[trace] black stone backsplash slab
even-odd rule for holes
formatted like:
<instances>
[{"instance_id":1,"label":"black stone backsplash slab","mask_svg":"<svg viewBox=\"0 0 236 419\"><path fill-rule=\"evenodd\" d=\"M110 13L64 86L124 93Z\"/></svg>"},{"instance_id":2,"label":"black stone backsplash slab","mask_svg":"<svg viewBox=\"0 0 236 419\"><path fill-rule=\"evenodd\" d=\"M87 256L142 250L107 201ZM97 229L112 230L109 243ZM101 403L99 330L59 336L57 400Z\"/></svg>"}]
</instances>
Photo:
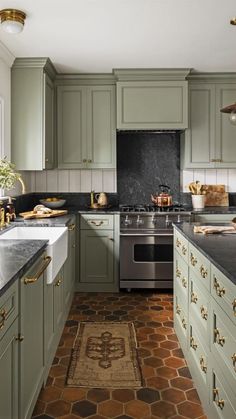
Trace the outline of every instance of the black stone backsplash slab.
<instances>
[{"instance_id":1,"label":"black stone backsplash slab","mask_svg":"<svg viewBox=\"0 0 236 419\"><path fill-rule=\"evenodd\" d=\"M123 132L121 131L117 133L117 187L120 204L146 204L151 203L151 194L157 194L159 184L164 184L170 187L174 201L179 201L180 197L180 140L178 132L163 132L159 133L153 132Z\"/></svg>"}]
</instances>

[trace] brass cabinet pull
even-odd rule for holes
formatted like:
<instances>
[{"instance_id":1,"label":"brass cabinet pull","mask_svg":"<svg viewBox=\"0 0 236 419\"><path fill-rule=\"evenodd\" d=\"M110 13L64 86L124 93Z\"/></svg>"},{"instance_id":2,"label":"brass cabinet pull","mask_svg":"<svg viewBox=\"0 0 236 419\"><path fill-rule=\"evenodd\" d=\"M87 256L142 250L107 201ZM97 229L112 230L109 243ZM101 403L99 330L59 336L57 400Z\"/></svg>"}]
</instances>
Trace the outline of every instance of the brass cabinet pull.
<instances>
[{"instance_id":1,"label":"brass cabinet pull","mask_svg":"<svg viewBox=\"0 0 236 419\"><path fill-rule=\"evenodd\" d=\"M181 273L180 269L176 268L176 277L179 278L181 277Z\"/></svg>"},{"instance_id":2,"label":"brass cabinet pull","mask_svg":"<svg viewBox=\"0 0 236 419\"><path fill-rule=\"evenodd\" d=\"M213 398L217 405L221 410L224 408L224 402L225 404L224 400L219 398L219 390L216 388L214 388L213 391Z\"/></svg>"},{"instance_id":3,"label":"brass cabinet pull","mask_svg":"<svg viewBox=\"0 0 236 419\"><path fill-rule=\"evenodd\" d=\"M222 162L222 159L211 159L211 162Z\"/></svg>"},{"instance_id":4,"label":"brass cabinet pull","mask_svg":"<svg viewBox=\"0 0 236 419\"><path fill-rule=\"evenodd\" d=\"M49 160L48 158L45 158L45 161L46 163L50 161Z\"/></svg>"},{"instance_id":5,"label":"brass cabinet pull","mask_svg":"<svg viewBox=\"0 0 236 419\"><path fill-rule=\"evenodd\" d=\"M87 161L87 159L83 159L83 163L86 163Z\"/></svg>"},{"instance_id":6,"label":"brass cabinet pull","mask_svg":"<svg viewBox=\"0 0 236 419\"><path fill-rule=\"evenodd\" d=\"M198 298L197 293L196 295L193 291L191 294L191 302L195 303L196 305Z\"/></svg>"},{"instance_id":7,"label":"brass cabinet pull","mask_svg":"<svg viewBox=\"0 0 236 419\"><path fill-rule=\"evenodd\" d=\"M190 339L190 345L195 351L197 349L198 345L195 340L193 336L191 336Z\"/></svg>"},{"instance_id":8,"label":"brass cabinet pull","mask_svg":"<svg viewBox=\"0 0 236 419\"><path fill-rule=\"evenodd\" d=\"M204 358L205 357L201 356L199 362L200 362L200 366L201 370L205 373L207 372L207 367L205 363Z\"/></svg>"},{"instance_id":9,"label":"brass cabinet pull","mask_svg":"<svg viewBox=\"0 0 236 419\"><path fill-rule=\"evenodd\" d=\"M24 336L19 333L17 336L16 338L15 336L15 340L21 342L24 340Z\"/></svg>"},{"instance_id":10,"label":"brass cabinet pull","mask_svg":"<svg viewBox=\"0 0 236 419\"><path fill-rule=\"evenodd\" d=\"M27 276L24 280L24 284L28 284L35 283L41 276L46 269L47 267L50 263L52 259L51 256L47 256L44 258L45 262L41 267L34 277L28 278Z\"/></svg>"},{"instance_id":11,"label":"brass cabinet pull","mask_svg":"<svg viewBox=\"0 0 236 419\"><path fill-rule=\"evenodd\" d=\"M92 159L88 159L87 161L88 163L92 163Z\"/></svg>"},{"instance_id":12,"label":"brass cabinet pull","mask_svg":"<svg viewBox=\"0 0 236 419\"><path fill-rule=\"evenodd\" d=\"M73 243L72 248L76 248L76 245L74 244Z\"/></svg>"},{"instance_id":13,"label":"brass cabinet pull","mask_svg":"<svg viewBox=\"0 0 236 419\"><path fill-rule=\"evenodd\" d=\"M73 231L75 228L75 224L70 224L68 227L68 231Z\"/></svg>"},{"instance_id":14,"label":"brass cabinet pull","mask_svg":"<svg viewBox=\"0 0 236 419\"><path fill-rule=\"evenodd\" d=\"M234 316L236 316L236 298L235 298L232 303L233 308Z\"/></svg>"},{"instance_id":15,"label":"brass cabinet pull","mask_svg":"<svg viewBox=\"0 0 236 419\"><path fill-rule=\"evenodd\" d=\"M7 312L5 308L3 308L2 310L1 308L0 314L1 318L0 325L0 330L4 327L5 321L8 313Z\"/></svg>"},{"instance_id":16,"label":"brass cabinet pull","mask_svg":"<svg viewBox=\"0 0 236 419\"><path fill-rule=\"evenodd\" d=\"M182 254L185 255L186 255L187 251L187 247L183 245L182 248Z\"/></svg>"},{"instance_id":17,"label":"brass cabinet pull","mask_svg":"<svg viewBox=\"0 0 236 419\"><path fill-rule=\"evenodd\" d=\"M179 314L181 313L181 308L178 304L176 307L176 313Z\"/></svg>"},{"instance_id":18,"label":"brass cabinet pull","mask_svg":"<svg viewBox=\"0 0 236 419\"><path fill-rule=\"evenodd\" d=\"M200 273L203 278L205 279L207 277L208 273L207 269L203 267L205 266L201 265L200 269Z\"/></svg>"},{"instance_id":19,"label":"brass cabinet pull","mask_svg":"<svg viewBox=\"0 0 236 419\"><path fill-rule=\"evenodd\" d=\"M96 226L97 227L102 225L103 223L102 219L101 221L96 221L92 220L91 223L92 224Z\"/></svg>"},{"instance_id":20,"label":"brass cabinet pull","mask_svg":"<svg viewBox=\"0 0 236 419\"><path fill-rule=\"evenodd\" d=\"M62 279L58 279L56 283L55 282L55 286L58 286L59 287L62 282Z\"/></svg>"},{"instance_id":21,"label":"brass cabinet pull","mask_svg":"<svg viewBox=\"0 0 236 419\"><path fill-rule=\"evenodd\" d=\"M185 330L187 327L187 323L184 317L182 320L182 325Z\"/></svg>"},{"instance_id":22,"label":"brass cabinet pull","mask_svg":"<svg viewBox=\"0 0 236 419\"><path fill-rule=\"evenodd\" d=\"M225 288L220 286L220 284L214 274L214 284L213 286L218 296L221 297L224 295L225 295L226 291Z\"/></svg>"},{"instance_id":23,"label":"brass cabinet pull","mask_svg":"<svg viewBox=\"0 0 236 419\"><path fill-rule=\"evenodd\" d=\"M187 280L184 276L181 281L184 288L187 288Z\"/></svg>"},{"instance_id":24,"label":"brass cabinet pull","mask_svg":"<svg viewBox=\"0 0 236 419\"><path fill-rule=\"evenodd\" d=\"M181 242L177 237L176 242L176 246L179 248L181 246Z\"/></svg>"},{"instance_id":25,"label":"brass cabinet pull","mask_svg":"<svg viewBox=\"0 0 236 419\"><path fill-rule=\"evenodd\" d=\"M218 328L215 328L214 331L214 341L219 344L219 345L223 347L225 343L225 338L224 336L220 336L220 332Z\"/></svg>"},{"instance_id":26,"label":"brass cabinet pull","mask_svg":"<svg viewBox=\"0 0 236 419\"><path fill-rule=\"evenodd\" d=\"M205 320L207 320L208 316L208 313L207 308L206 308L202 305L200 308L201 317Z\"/></svg>"},{"instance_id":27,"label":"brass cabinet pull","mask_svg":"<svg viewBox=\"0 0 236 419\"><path fill-rule=\"evenodd\" d=\"M192 253L191 251L190 258L190 259L192 266L195 266L197 264L197 260Z\"/></svg>"},{"instance_id":28,"label":"brass cabinet pull","mask_svg":"<svg viewBox=\"0 0 236 419\"><path fill-rule=\"evenodd\" d=\"M236 372L236 353L234 353L231 357L231 358L233 362L234 371Z\"/></svg>"},{"instance_id":29,"label":"brass cabinet pull","mask_svg":"<svg viewBox=\"0 0 236 419\"><path fill-rule=\"evenodd\" d=\"M114 241L114 238L113 237L109 237L108 238L110 241Z\"/></svg>"}]
</instances>

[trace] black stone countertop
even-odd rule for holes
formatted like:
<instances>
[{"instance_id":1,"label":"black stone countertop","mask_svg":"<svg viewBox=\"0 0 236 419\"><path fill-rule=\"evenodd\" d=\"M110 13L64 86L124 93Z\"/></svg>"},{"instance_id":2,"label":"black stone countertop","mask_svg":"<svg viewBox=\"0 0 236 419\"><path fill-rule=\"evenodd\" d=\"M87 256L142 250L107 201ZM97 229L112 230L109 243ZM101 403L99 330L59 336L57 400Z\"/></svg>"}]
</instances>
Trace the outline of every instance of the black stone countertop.
<instances>
[{"instance_id":1,"label":"black stone countertop","mask_svg":"<svg viewBox=\"0 0 236 419\"><path fill-rule=\"evenodd\" d=\"M0 296L18 279L26 272L44 250L47 244L47 240L2 240L0 235Z\"/></svg>"},{"instance_id":2,"label":"black stone countertop","mask_svg":"<svg viewBox=\"0 0 236 419\"><path fill-rule=\"evenodd\" d=\"M194 225L202 225L199 223L178 223L174 224L174 225L178 231L179 231L201 252L226 276L236 285L236 234L210 234L206 235L199 233L194 233L193 230ZM222 223L222 225L230 225L230 223ZM210 225L214 225L214 223L207 223Z\"/></svg>"},{"instance_id":3,"label":"black stone countertop","mask_svg":"<svg viewBox=\"0 0 236 419\"><path fill-rule=\"evenodd\" d=\"M46 218L35 219L25 220L21 217L17 217L15 221L16 222L11 223L11 225L20 225L36 227L36 226L40 227L41 226L45 227L46 226L50 227L57 226L67 226L71 221L72 216L77 213L79 212L77 211L70 211L69 213L63 216L58 217Z\"/></svg>"},{"instance_id":4,"label":"black stone countertop","mask_svg":"<svg viewBox=\"0 0 236 419\"><path fill-rule=\"evenodd\" d=\"M226 214L235 213L236 215L236 208L235 206L225 207L218 206L216 207L206 207L203 209L195 209L195 210L190 208L190 211L194 214Z\"/></svg>"}]
</instances>

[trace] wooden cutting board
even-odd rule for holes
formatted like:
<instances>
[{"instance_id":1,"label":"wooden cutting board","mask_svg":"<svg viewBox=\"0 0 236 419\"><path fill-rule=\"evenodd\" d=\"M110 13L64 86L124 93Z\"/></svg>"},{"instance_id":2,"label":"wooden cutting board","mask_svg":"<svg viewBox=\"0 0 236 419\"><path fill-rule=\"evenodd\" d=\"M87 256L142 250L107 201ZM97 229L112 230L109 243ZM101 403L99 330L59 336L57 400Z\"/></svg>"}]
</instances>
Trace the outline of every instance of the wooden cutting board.
<instances>
[{"instance_id":1,"label":"wooden cutting board","mask_svg":"<svg viewBox=\"0 0 236 419\"><path fill-rule=\"evenodd\" d=\"M206 191L205 206L229 206L229 195L225 190L225 185L203 185L203 190Z\"/></svg>"},{"instance_id":2,"label":"wooden cutting board","mask_svg":"<svg viewBox=\"0 0 236 419\"><path fill-rule=\"evenodd\" d=\"M31 211L20 213L18 214L21 216L25 219L44 218L48 218L62 216L67 214L69 212L66 210L52 210L52 212L48 214L38 214Z\"/></svg>"}]
</instances>

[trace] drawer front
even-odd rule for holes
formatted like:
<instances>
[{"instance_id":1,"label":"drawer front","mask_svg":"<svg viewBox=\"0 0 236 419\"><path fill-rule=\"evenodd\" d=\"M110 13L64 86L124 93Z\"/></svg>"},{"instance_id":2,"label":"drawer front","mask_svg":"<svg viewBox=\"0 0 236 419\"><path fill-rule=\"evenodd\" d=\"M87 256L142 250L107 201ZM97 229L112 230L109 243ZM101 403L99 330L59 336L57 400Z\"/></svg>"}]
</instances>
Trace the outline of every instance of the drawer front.
<instances>
[{"instance_id":1,"label":"drawer front","mask_svg":"<svg viewBox=\"0 0 236 419\"><path fill-rule=\"evenodd\" d=\"M210 317L209 310L209 302L210 294L206 290L201 284L192 271L190 271L189 280L189 312L191 315L200 332L204 335L204 339L208 341L209 331L209 321Z\"/></svg>"},{"instance_id":2,"label":"drawer front","mask_svg":"<svg viewBox=\"0 0 236 419\"><path fill-rule=\"evenodd\" d=\"M210 396L210 413L209 418L220 419L231 419L236 418L236 399L231 387L230 388L227 384L222 374L216 366L212 368L211 373Z\"/></svg>"},{"instance_id":3,"label":"drawer front","mask_svg":"<svg viewBox=\"0 0 236 419\"><path fill-rule=\"evenodd\" d=\"M175 286L177 290L178 288L178 292L181 296L181 299L183 304L183 308L187 311L188 303L188 267L186 263L180 255L175 251L175 268L174 266L175 272L174 270Z\"/></svg>"},{"instance_id":4,"label":"drawer front","mask_svg":"<svg viewBox=\"0 0 236 419\"><path fill-rule=\"evenodd\" d=\"M100 214L102 215L96 214L97 215L91 214L84 214L82 215L81 216L81 223L80 228L83 229L92 229L96 230L107 229L113 229L113 215L109 214L108 215Z\"/></svg>"},{"instance_id":5,"label":"drawer front","mask_svg":"<svg viewBox=\"0 0 236 419\"><path fill-rule=\"evenodd\" d=\"M190 315L189 322L189 338L188 342L189 356L192 365L191 365L199 383L199 379L202 385L206 386L208 381L208 354L202 342L204 341L201 335L194 324L192 317Z\"/></svg>"},{"instance_id":6,"label":"drawer front","mask_svg":"<svg viewBox=\"0 0 236 419\"><path fill-rule=\"evenodd\" d=\"M175 330L180 342L182 349L185 349L187 345L188 327L188 318L186 310L185 311L184 306L180 296L178 294L178 290L175 296L175 311L174 315L175 321Z\"/></svg>"},{"instance_id":7,"label":"drawer front","mask_svg":"<svg viewBox=\"0 0 236 419\"><path fill-rule=\"evenodd\" d=\"M214 298L217 302L223 309L227 313L229 317L234 323L236 326L236 285L234 284L222 273L212 264L211 267L211 293Z\"/></svg>"},{"instance_id":8,"label":"drawer front","mask_svg":"<svg viewBox=\"0 0 236 419\"><path fill-rule=\"evenodd\" d=\"M186 263L188 263L189 253L189 244L187 240L175 229L174 238L174 247L181 256L182 256Z\"/></svg>"},{"instance_id":9,"label":"drawer front","mask_svg":"<svg viewBox=\"0 0 236 419\"><path fill-rule=\"evenodd\" d=\"M210 261L201 254L193 245L189 244L189 261L190 271L192 270L194 273L197 279L201 280L200 281L208 290L210 293Z\"/></svg>"},{"instance_id":10,"label":"drawer front","mask_svg":"<svg viewBox=\"0 0 236 419\"><path fill-rule=\"evenodd\" d=\"M18 285L18 281L16 281L4 294L0 299L0 340L18 315L19 311L19 304Z\"/></svg>"},{"instance_id":11,"label":"drawer front","mask_svg":"<svg viewBox=\"0 0 236 419\"><path fill-rule=\"evenodd\" d=\"M231 321L228 317L218 305L214 302L212 302L211 311L212 328L211 333L211 350L212 352L225 374L226 379L232 387L236 395L236 389L235 385L236 379L236 327Z\"/></svg>"}]
</instances>

